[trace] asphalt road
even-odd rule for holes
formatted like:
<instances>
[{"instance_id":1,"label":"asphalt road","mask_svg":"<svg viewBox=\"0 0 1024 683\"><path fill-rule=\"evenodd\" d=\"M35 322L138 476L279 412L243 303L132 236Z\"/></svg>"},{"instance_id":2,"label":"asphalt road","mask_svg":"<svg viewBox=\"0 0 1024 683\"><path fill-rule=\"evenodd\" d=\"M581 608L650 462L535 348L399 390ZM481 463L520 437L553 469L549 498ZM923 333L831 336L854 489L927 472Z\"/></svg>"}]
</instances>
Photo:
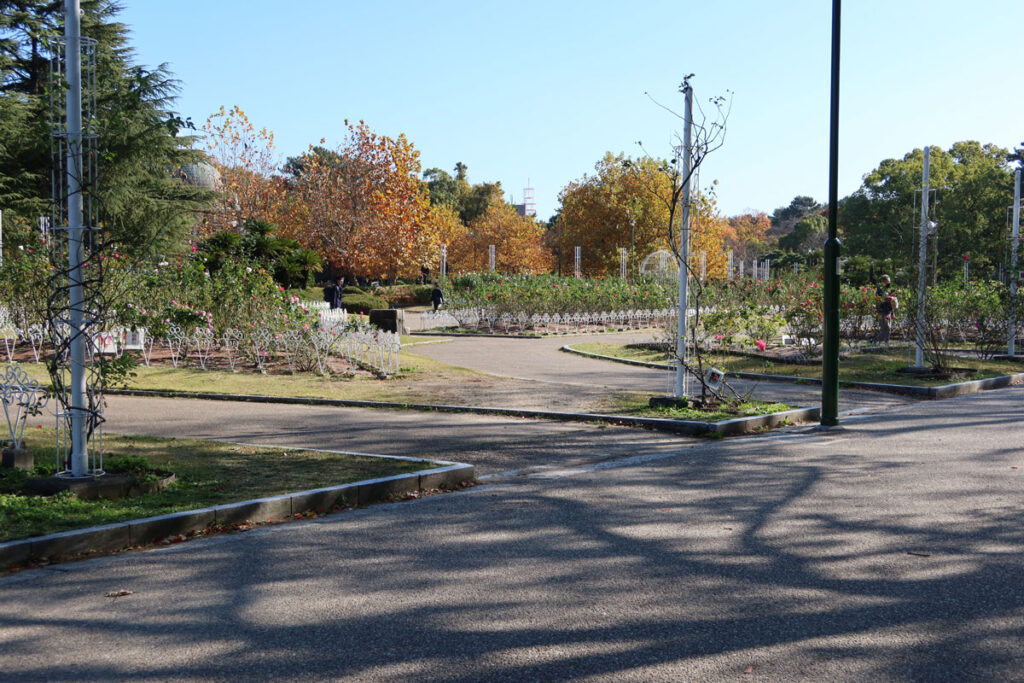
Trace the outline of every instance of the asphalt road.
<instances>
[{"instance_id":1,"label":"asphalt road","mask_svg":"<svg viewBox=\"0 0 1024 683\"><path fill-rule=\"evenodd\" d=\"M1016 387L939 402L920 403L845 422L844 431L785 430L762 436L716 441L684 439L647 449L646 440L666 437L639 431L635 450L598 463L556 466L498 478L468 491L381 506L142 552L29 571L0 579L0 681L199 680L636 680L913 681L1024 680L1020 651L1024 630L1022 497L1024 388ZM150 424L169 421L181 431L214 435L216 418L172 413L170 407L148 402ZM247 423L222 426L227 438L270 439L274 434ZM382 430L376 450L387 452L402 430ZM529 430L529 425L495 418L487 429ZM562 447L552 440L546 461L561 464ZM324 438L329 429L312 425L306 437ZM606 432L597 429L588 440L598 449ZM539 451L545 436L538 430L532 436Z\"/></svg>"},{"instance_id":2,"label":"asphalt road","mask_svg":"<svg viewBox=\"0 0 1024 683\"><path fill-rule=\"evenodd\" d=\"M189 437L365 453L433 458L471 463L477 468L477 476L534 467L562 466L624 457L641 453L661 453L677 451L681 444L698 442L695 438L666 433L609 426L597 423L575 423L457 413L405 411L217 401L109 396L104 429L111 432L169 437Z\"/></svg>"},{"instance_id":3,"label":"asphalt road","mask_svg":"<svg viewBox=\"0 0 1024 683\"><path fill-rule=\"evenodd\" d=\"M499 375L537 382L539 397L561 391L572 391L572 387L602 387L631 390L666 395L673 392L675 373L667 371L590 358L561 351L561 347L567 344L595 341L614 343L630 343L654 340L653 332L639 332L535 338L453 337L447 342L412 346L410 351L445 363ZM742 395L750 395L760 400L782 402L801 407L821 405L821 389L819 385L754 381L730 379L730 383ZM840 392L840 413L880 411L914 402L911 398L872 391L845 389Z\"/></svg>"}]
</instances>

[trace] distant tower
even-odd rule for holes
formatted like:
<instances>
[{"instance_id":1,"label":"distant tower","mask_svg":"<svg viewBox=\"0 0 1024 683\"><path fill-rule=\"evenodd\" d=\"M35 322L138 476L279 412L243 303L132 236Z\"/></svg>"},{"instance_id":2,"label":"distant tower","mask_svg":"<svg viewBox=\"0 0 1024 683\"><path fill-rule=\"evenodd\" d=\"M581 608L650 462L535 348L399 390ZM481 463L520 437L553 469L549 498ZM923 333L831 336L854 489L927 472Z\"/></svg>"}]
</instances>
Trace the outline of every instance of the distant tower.
<instances>
[{"instance_id":1,"label":"distant tower","mask_svg":"<svg viewBox=\"0 0 1024 683\"><path fill-rule=\"evenodd\" d=\"M534 217L536 216L536 206L535 201L534 188L530 187L526 187L523 191L524 209L524 215Z\"/></svg>"},{"instance_id":2,"label":"distant tower","mask_svg":"<svg viewBox=\"0 0 1024 683\"><path fill-rule=\"evenodd\" d=\"M515 208L519 215L532 217L536 217L536 208L534 196L534 190L531 186L524 189L523 203L519 204L515 203L514 196L510 194L510 202Z\"/></svg>"}]
</instances>

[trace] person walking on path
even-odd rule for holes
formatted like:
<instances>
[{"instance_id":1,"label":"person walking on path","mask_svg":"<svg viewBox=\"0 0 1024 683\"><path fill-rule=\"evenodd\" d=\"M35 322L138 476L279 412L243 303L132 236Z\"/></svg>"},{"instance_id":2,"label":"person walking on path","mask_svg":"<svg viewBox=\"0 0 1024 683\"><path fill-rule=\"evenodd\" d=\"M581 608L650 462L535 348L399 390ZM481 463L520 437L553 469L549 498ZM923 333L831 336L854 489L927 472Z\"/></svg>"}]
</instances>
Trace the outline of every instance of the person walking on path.
<instances>
[{"instance_id":1,"label":"person walking on path","mask_svg":"<svg viewBox=\"0 0 1024 683\"><path fill-rule=\"evenodd\" d=\"M329 305L331 310L342 308L343 293L345 280L343 276L338 276L333 284L329 285L324 288L324 299Z\"/></svg>"},{"instance_id":2,"label":"person walking on path","mask_svg":"<svg viewBox=\"0 0 1024 683\"><path fill-rule=\"evenodd\" d=\"M443 293L437 281L433 282L433 289L431 293L431 300L434 312L437 312L444 300Z\"/></svg>"},{"instance_id":3,"label":"person walking on path","mask_svg":"<svg viewBox=\"0 0 1024 683\"><path fill-rule=\"evenodd\" d=\"M898 306L898 302L890 288L891 279L889 275L883 274L880 279L876 292L876 313L879 319L879 328L873 340L885 344L889 344L891 323Z\"/></svg>"}]
</instances>

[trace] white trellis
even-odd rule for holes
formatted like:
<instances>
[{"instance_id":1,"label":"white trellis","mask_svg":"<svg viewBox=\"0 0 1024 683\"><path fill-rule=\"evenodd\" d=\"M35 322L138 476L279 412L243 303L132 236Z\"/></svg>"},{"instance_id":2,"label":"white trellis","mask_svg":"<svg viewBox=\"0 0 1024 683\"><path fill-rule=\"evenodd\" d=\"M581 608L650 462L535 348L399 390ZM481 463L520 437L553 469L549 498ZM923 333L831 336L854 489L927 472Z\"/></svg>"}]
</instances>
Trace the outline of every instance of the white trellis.
<instances>
[{"instance_id":1,"label":"white trellis","mask_svg":"<svg viewBox=\"0 0 1024 683\"><path fill-rule=\"evenodd\" d=\"M22 448L25 425L29 415L38 415L49 400L49 395L45 388L41 388L38 381L29 379L27 372L17 365L8 364L0 377L0 399L8 427L9 440L11 448L18 449Z\"/></svg>"},{"instance_id":2,"label":"white trellis","mask_svg":"<svg viewBox=\"0 0 1024 683\"><path fill-rule=\"evenodd\" d=\"M348 322L349 316L347 311L341 307L337 309L318 310L318 318L320 326L326 328L344 327Z\"/></svg>"}]
</instances>

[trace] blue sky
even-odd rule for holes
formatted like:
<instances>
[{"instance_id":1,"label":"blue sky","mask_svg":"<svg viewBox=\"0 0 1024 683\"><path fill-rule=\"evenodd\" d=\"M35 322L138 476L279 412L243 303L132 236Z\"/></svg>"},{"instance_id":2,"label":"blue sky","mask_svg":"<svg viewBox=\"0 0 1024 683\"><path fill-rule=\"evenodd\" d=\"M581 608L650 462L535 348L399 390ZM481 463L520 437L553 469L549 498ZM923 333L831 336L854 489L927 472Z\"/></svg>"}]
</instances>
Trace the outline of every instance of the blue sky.
<instances>
[{"instance_id":1,"label":"blue sky","mask_svg":"<svg viewBox=\"0 0 1024 683\"><path fill-rule=\"evenodd\" d=\"M470 182L497 181L519 202L527 182L535 188L538 216L545 219L557 210L560 189L589 172L606 151L638 155L637 139L654 155L666 155L680 122L651 102L644 92L681 111L680 80L691 72L698 101L729 91L734 92L725 146L707 158L700 180L702 187L716 179L720 208L729 215L752 209L770 212L800 194L827 199L831 3L826 0L758 0L602 2L521 0L515 3L383 0L376 2L233 0L125 0L121 20L130 27L138 63L150 66L166 62L183 84L177 108L199 124L221 106L240 105L256 126L273 129L281 156L295 155L325 137L330 147L343 141L343 119L365 120L375 132L395 136L403 131L420 151L423 169L467 163ZM973 139L1010 148L1024 141L1024 94L1020 33L1024 24L1024 2L1010 0L949 1L847 0L843 13L839 195L850 194L880 161L926 145L948 148L955 141Z\"/></svg>"}]
</instances>

